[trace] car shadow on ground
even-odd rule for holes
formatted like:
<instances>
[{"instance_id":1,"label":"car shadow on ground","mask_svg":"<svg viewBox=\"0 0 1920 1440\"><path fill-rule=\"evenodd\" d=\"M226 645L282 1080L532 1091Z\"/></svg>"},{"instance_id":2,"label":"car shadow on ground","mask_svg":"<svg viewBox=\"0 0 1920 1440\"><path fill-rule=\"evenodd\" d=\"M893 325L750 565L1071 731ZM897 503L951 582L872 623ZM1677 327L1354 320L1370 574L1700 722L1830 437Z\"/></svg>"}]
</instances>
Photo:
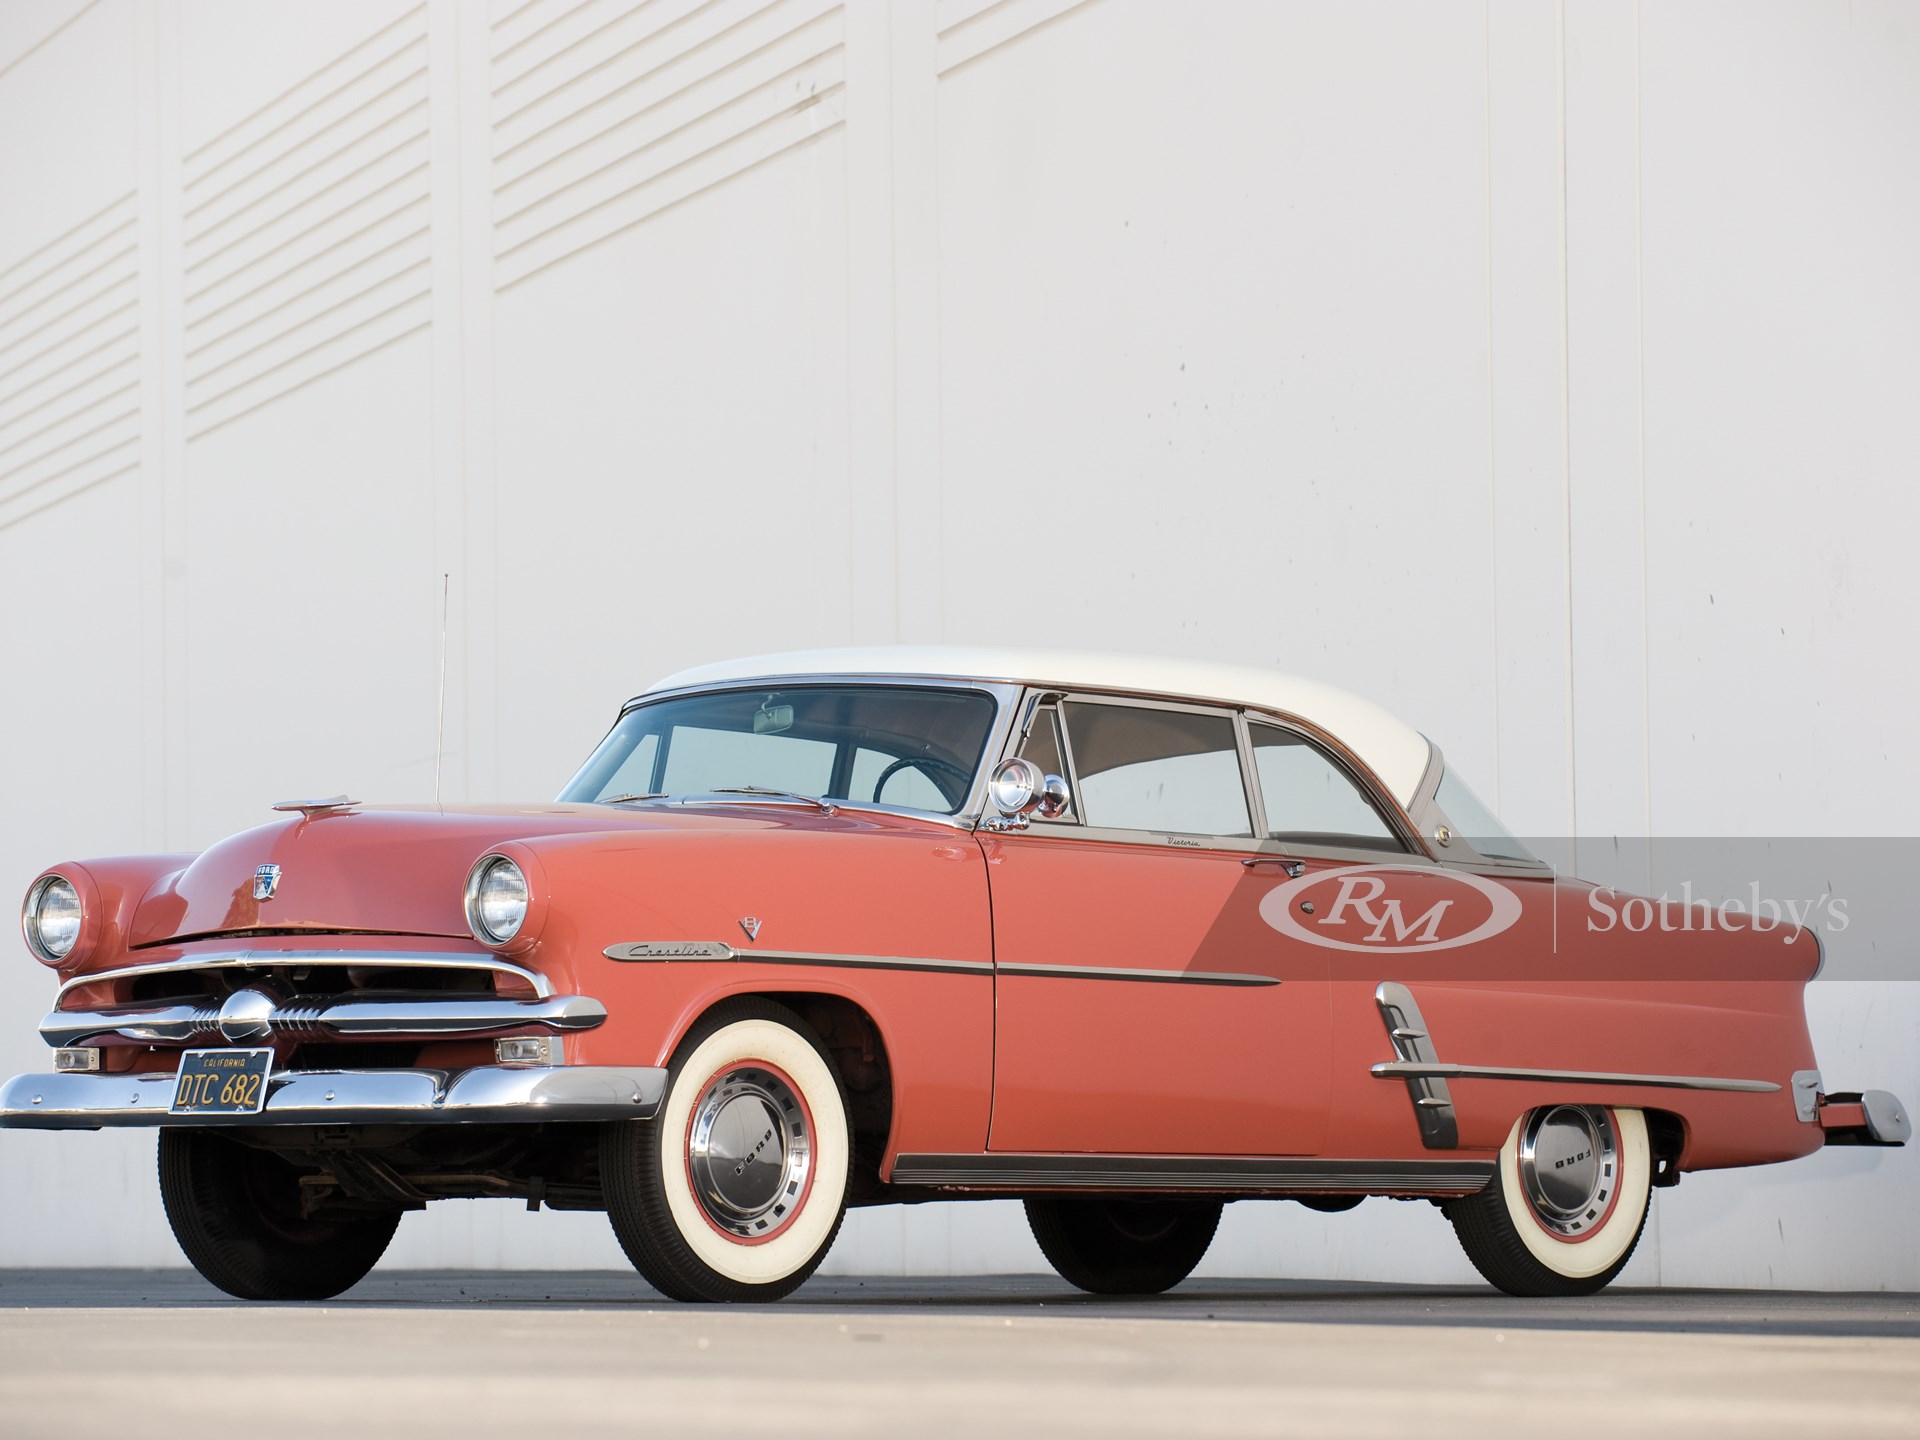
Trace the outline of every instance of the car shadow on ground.
<instances>
[{"instance_id":1,"label":"car shadow on ground","mask_svg":"<svg viewBox=\"0 0 1920 1440\"><path fill-rule=\"evenodd\" d=\"M1419 1286L1353 1282L1196 1278L1162 1296L1108 1297L1084 1295L1049 1275L952 1277L818 1277L788 1299L756 1313L795 1315L1045 1317L1059 1319L1463 1327L1498 1330L1553 1330L1740 1335L1920 1338L1920 1296L1912 1293L1653 1289L1616 1289L1585 1298L1519 1300L1476 1286ZM351 1291L324 1304L329 1309L432 1309L699 1310L711 1307L675 1307L628 1272L376 1271ZM0 1269L0 1310L174 1308L237 1305L187 1269Z\"/></svg>"}]
</instances>

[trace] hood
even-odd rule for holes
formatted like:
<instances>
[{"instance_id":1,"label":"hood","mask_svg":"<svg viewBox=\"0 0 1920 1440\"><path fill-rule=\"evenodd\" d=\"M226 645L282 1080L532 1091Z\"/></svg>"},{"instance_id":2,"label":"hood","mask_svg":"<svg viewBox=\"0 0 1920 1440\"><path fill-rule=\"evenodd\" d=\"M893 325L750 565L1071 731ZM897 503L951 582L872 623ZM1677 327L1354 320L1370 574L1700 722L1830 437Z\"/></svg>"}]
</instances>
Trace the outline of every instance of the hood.
<instances>
[{"instance_id":1,"label":"hood","mask_svg":"<svg viewBox=\"0 0 1920 1440\"><path fill-rule=\"evenodd\" d=\"M549 804L523 807L363 808L282 819L224 839L151 887L135 911L129 942L132 947L223 934L351 931L469 939L462 897L465 879L476 859L500 843L559 835L654 830L755 829L806 822L799 816L750 810L620 810L598 805ZM266 864L280 867L271 900L254 899L255 871Z\"/></svg>"}]
</instances>

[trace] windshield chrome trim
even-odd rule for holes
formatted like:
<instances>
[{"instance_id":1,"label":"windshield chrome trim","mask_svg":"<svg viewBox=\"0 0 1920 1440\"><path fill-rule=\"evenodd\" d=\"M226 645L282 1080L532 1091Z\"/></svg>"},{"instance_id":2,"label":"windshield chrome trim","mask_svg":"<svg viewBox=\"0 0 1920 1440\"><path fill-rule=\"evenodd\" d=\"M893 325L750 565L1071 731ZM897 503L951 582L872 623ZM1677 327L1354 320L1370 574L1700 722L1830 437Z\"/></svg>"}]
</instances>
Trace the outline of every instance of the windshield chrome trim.
<instances>
[{"instance_id":1,"label":"windshield chrome trim","mask_svg":"<svg viewBox=\"0 0 1920 1440\"><path fill-rule=\"evenodd\" d=\"M489 952L363 952L346 950L316 950L219 952L202 957L141 964L79 975L64 983L56 994L55 1010L70 991L86 986L146 975L207 969L246 968L276 965L366 965L405 968L483 969L511 974L528 983L539 999L551 999L554 993L551 981L537 972L500 959Z\"/></svg>"},{"instance_id":2,"label":"windshield chrome trim","mask_svg":"<svg viewBox=\"0 0 1920 1440\"><path fill-rule=\"evenodd\" d=\"M958 830L974 831L985 809L987 784L993 761L1004 747L1023 687L1019 682L948 675L922 675L888 672L880 674L832 673L742 677L644 692L625 701L615 718L615 726L639 705L696 695L749 691L775 685L784 688L854 685L912 689L933 688L970 691L988 695L995 703L995 712L967 796L954 812L949 813L835 797L828 802L838 810L876 813L938 823ZM798 804L773 797L725 797L735 803ZM684 805L690 802L677 796L636 802L632 805ZM556 798L559 804L586 768L585 760ZM563 802L597 804L601 801ZM592 750L605 742L605 734Z\"/></svg>"}]
</instances>

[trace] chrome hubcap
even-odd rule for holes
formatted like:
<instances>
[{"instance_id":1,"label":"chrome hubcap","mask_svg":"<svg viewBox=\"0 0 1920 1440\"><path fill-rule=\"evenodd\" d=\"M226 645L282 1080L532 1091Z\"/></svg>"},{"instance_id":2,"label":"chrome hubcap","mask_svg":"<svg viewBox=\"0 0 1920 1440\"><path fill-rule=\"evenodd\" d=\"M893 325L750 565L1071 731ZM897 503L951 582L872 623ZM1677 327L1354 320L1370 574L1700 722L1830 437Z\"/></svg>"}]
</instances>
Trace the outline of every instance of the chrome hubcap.
<instances>
[{"instance_id":1,"label":"chrome hubcap","mask_svg":"<svg viewBox=\"0 0 1920 1440\"><path fill-rule=\"evenodd\" d=\"M1532 1112L1522 1129L1518 1155L1520 1178L1531 1209L1546 1229L1570 1239L1590 1232L1607 1215L1617 1191L1619 1164L1617 1140L1612 1122L1604 1110L1582 1106L1556 1106Z\"/></svg>"},{"instance_id":2,"label":"chrome hubcap","mask_svg":"<svg viewBox=\"0 0 1920 1440\"><path fill-rule=\"evenodd\" d=\"M751 1239L770 1237L792 1219L804 1194L812 1160L805 1109L789 1084L773 1070L746 1064L716 1076L696 1102L688 1142L688 1165L692 1189L708 1219L724 1232Z\"/></svg>"}]
</instances>

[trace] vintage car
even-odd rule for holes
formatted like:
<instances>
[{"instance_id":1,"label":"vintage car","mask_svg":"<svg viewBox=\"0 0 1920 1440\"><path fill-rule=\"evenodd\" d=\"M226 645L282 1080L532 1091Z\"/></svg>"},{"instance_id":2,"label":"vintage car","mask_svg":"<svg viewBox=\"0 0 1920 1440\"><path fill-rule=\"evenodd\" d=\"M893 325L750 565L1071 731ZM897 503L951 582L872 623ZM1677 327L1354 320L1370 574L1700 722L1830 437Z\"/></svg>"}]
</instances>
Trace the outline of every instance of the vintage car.
<instances>
[{"instance_id":1,"label":"vintage car","mask_svg":"<svg viewBox=\"0 0 1920 1440\"><path fill-rule=\"evenodd\" d=\"M31 882L24 937L60 985L39 1031L54 1051L52 1072L14 1077L0 1094L0 1124L46 1128L157 1127L164 1208L187 1257L211 1283L245 1299L323 1298L353 1286L378 1261L404 1212L447 1197L515 1197L534 1209L604 1209L636 1269L666 1296L695 1301L768 1300L790 1293L822 1262L849 1205L1015 1196L1058 1273L1095 1293L1147 1293L1178 1284L1205 1254L1226 1201L1270 1197L1337 1212L1375 1195L1436 1202L1484 1277L1517 1296L1592 1293L1621 1271L1644 1225L1652 1192L1690 1170L1786 1161L1831 1143L1900 1144L1911 1127L1891 1095L1828 1092L1815 1068L1802 996L1821 959L1817 934L1757 918L1667 931L1588 924L1595 888L1557 875L1502 829L1424 735L1370 704L1313 681L1197 662L1011 651L885 648L757 658L676 674L633 700L554 804L382 807L339 798L277 804L275 820L192 854L58 864Z\"/></svg>"}]
</instances>

